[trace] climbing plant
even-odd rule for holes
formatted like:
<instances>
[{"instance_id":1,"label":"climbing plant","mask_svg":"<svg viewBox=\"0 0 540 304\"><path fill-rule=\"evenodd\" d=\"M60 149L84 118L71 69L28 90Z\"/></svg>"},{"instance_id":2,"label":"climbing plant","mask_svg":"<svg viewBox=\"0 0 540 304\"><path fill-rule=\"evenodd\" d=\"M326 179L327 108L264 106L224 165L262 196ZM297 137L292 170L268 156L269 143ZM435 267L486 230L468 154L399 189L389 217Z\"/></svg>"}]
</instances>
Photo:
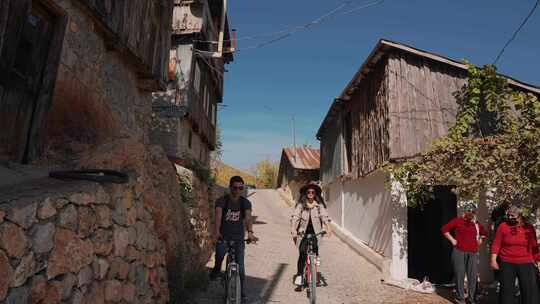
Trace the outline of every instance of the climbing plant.
<instances>
[{"instance_id":1,"label":"climbing plant","mask_svg":"<svg viewBox=\"0 0 540 304\"><path fill-rule=\"evenodd\" d=\"M389 164L387 167L396 179L402 183L407 191L408 200L411 205L418 205L430 198L432 185L451 185L460 199L478 201L480 193L490 190L496 202L517 202L533 209L540 207L540 103L537 97L533 94L515 90L509 85L507 79L497 74L494 66L487 65L481 68L468 64L468 79L462 89L454 94L458 105L458 112L455 123L449 130L447 135L435 141L427 150L417 157L406 162Z\"/></svg>"}]
</instances>

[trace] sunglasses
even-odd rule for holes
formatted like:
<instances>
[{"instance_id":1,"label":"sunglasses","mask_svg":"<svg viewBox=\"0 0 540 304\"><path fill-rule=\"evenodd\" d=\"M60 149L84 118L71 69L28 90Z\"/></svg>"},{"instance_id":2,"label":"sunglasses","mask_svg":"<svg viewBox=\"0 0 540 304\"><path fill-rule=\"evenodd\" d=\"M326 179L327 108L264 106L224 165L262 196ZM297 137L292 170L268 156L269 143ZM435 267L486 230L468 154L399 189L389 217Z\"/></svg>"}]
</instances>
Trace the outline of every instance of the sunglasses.
<instances>
[{"instance_id":1,"label":"sunglasses","mask_svg":"<svg viewBox=\"0 0 540 304\"><path fill-rule=\"evenodd\" d=\"M308 189L307 194L314 194L317 192L314 190L309 190Z\"/></svg>"},{"instance_id":2,"label":"sunglasses","mask_svg":"<svg viewBox=\"0 0 540 304\"><path fill-rule=\"evenodd\" d=\"M233 190L243 190L244 188L244 186L231 186L230 188Z\"/></svg>"}]
</instances>

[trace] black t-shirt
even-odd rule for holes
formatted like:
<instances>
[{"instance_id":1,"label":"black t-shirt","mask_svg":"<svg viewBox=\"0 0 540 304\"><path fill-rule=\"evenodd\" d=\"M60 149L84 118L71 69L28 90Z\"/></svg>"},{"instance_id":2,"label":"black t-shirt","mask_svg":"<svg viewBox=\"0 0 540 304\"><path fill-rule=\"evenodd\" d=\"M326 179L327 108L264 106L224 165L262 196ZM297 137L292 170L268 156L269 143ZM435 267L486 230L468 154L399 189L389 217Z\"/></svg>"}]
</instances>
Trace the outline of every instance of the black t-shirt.
<instances>
[{"instance_id":1,"label":"black t-shirt","mask_svg":"<svg viewBox=\"0 0 540 304\"><path fill-rule=\"evenodd\" d=\"M312 221L311 215L310 214L308 225L306 229L305 235L309 234L315 234L315 233Z\"/></svg>"},{"instance_id":2,"label":"black t-shirt","mask_svg":"<svg viewBox=\"0 0 540 304\"><path fill-rule=\"evenodd\" d=\"M245 237L245 230L244 226L245 210L251 210L252 208L251 202L247 199L243 197L240 197L239 201L235 203L230 198L228 194L216 201L216 208L222 208L222 218L220 230L221 235L226 239L239 240L243 240Z\"/></svg>"}]
</instances>

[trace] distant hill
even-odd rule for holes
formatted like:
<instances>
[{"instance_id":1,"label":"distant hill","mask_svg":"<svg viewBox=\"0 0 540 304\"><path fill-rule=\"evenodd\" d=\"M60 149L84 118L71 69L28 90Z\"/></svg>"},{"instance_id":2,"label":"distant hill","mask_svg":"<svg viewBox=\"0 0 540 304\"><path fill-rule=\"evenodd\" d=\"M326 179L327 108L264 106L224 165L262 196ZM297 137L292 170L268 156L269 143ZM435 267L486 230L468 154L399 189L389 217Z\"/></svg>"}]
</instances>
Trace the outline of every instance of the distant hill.
<instances>
[{"instance_id":1,"label":"distant hill","mask_svg":"<svg viewBox=\"0 0 540 304\"><path fill-rule=\"evenodd\" d=\"M256 180L255 176L241 170L237 169L222 162L218 161L212 161L212 168L216 175L216 184L221 187L228 188L229 179L233 176L237 175L241 176L244 180L246 184L252 185L256 185Z\"/></svg>"}]
</instances>

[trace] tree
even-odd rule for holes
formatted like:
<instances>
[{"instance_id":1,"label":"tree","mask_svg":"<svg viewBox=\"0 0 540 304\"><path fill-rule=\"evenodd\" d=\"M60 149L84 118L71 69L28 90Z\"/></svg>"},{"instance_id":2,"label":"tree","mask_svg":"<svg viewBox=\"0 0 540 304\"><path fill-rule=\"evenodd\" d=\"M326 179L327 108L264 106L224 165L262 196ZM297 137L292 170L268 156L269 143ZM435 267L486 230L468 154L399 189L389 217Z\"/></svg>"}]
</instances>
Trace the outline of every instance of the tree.
<instances>
[{"instance_id":1,"label":"tree","mask_svg":"<svg viewBox=\"0 0 540 304\"><path fill-rule=\"evenodd\" d=\"M257 186L264 188L271 188L273 189L277 187L278 164L269 160L262 160L256 164L256 175L257 181L259 185Z\"/></svg>"},{"instance_id":2,"label":"tree","mask_svg":"<svg viewBox=\"0 0 540 304\"><path fill-rule=\"evenodd\" d=\"M478 201L480 193L490 190L498 203L507 202L518 203L534 211L540 207L540 103L536 95L512 90L506 79L496 74L496 68L488 65L481 68L469 65L467 84L455 96L459 107L455 125L450 128L448 134L433 143L430 148L415 159L397 164L391 164L389 168L394 177L401 181L407 191L408 199L412 205L420 204L431 196L429 189L435 185L454 185L454 191L460 199Z\"/></svg>"}]
</instances>

